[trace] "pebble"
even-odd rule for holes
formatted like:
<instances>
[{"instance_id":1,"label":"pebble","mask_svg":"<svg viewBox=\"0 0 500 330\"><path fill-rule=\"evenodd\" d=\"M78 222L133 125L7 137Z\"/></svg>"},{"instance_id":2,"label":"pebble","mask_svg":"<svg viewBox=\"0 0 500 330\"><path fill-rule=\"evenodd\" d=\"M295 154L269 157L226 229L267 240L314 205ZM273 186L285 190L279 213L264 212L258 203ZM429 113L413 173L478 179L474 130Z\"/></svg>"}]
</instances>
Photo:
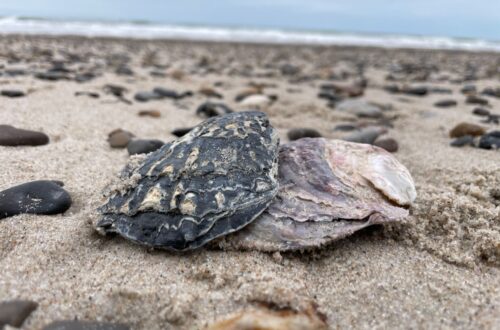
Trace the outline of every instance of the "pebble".
<instances>
[{"instance_id":1,"label":"pebble","mask_svg":"<svg viewBox=\"0 0 500 330\"><path fill-rule=\"evenodd\" d=\"M287 134L288 138L290 141L294 141L303 138L318 138L323 136L316 130L311 128L294 128L289 130Z\"/></svg>"},{"instance_id":2,"label":"pebble","mask_svg":"<svg viewBox=\"0 0 500 330\"><path fill-rule=\"evenodd\" d=\"M65 72L53 71L48 71L46 72L40 72L35 74L35 77L42 80L55 81L68 79L68 77L66 73Z\"/></svg>"},{"instance_id":3,"label":"pebble","mask_svg":"<svg viewBox=\"0 0 500 330\"><path fill-rule=\"evenodd\" d=\"M240 102L241 106L246 108L247 109L253 109L264 110L268 107L272 105L275 100L276 102L277 96L259 95L255 94L257 95L252 95L247 97Z\"/></svg>"},{"instance_id":4,"label":"pebble","mask_svg":"<svg viewBox=\"0 0 500 330\"><path fill-rule=\"evenodd\" d=\"M129 155L143 154L152 152L160 148L164 145L164 142L160 140L150 139L152 140L142 139L135 139L137 140L132 140L128 143L127 148Z\"/></svg>"},{"instance_id":5,"label":"pebble","mask_svg":"<svg viewBox=\"0 0 500 330\"><path fill-rule=\"evenodd\" d=\"M175 129L170 133L177 137L181 137L190 132L193 128L194 127L188 127L184 128L179 128Z\"/></svg>"},{"instance_id":6,"label":"pebble","mask_svg":"<svg viewBox=\"0 0 500 330\"><path fill-rule=\"evenodd\" d=\"M405 88L401 89L401 92L408 95L417 96L425 96L428 94L429 90L427 87L423 86L419 86L415 87L403 87Z\"/></svg>"},{"instance_id":7,"label":"pebble","mask_svg":"<svg viewBox=\"0 0 500 330\"><path fill-rule=\"evenodd\" d=\"M25 96L25 93L23 91L19 90L2 90L0 93L3 96L14 98L21 97Z\"/></svg>"},{"instance_id":8,"label":"pebble","mask_svg":"<svg viewBox=\"0 0 500 330\"><path fill-rule=\"evenodd\" d=\"M262 94L263 87L262 89L259 85L259 87L253 86L254 87L250 87L239 92L238 93L235 98L236 103L237 102L240 102L246 98L252 95L255 95Z\"/></svg>"},{"instance_id":9,"label":"pebble","mask_svg":"<svg viewBox=\"0 0 500 330\"><path fill-rule=\"evenodd\" d=\"M133 137L135 137L135 135L127 131L121 129L117 129L108 134L108 141L111 147L114 148L125 148Z\"/></svg>"},{"instance_id":10,"label":"pebble","mask_svg":"<svg viewBox=\"0 0 500 330\"><path fill-rule=\"evenodd\" d=\"M490 123L497 124L497 125L500 124L500 115L498 115L490 114L486 119L482 121L483 123L490 124Z\"/></svg>"},{"instance_id":11,"label":"pebble","mask_svg":"<svg viewBox=\"0 0 500 330\"><path fill-rule=\"evenodd\" d=\"M142 117L146 116L150 117L157 118L161 117L161 113L159 111L155 110L143 110L138 112L138 115Z\"/></svg>"},{"instance_id":12,"label":"pebble","mask_svg":"<svg viewBox=\"0 0 500 330\"><path fill-rule=\"evenodd\" d=\"M356 130L358 127L357 125L349 124L339 124L334 127L334 131L344 131L344 132Z\"/></svg>"},{"instance_id":13,"label":"pebble","mask_svg":"<svg viewBox=\"0 0 500 330\"><path fill-rule=\"evenodd\" d=\"M80 91L76 91L78 92L75 92L75 96L87 96L93 98L98 98L101 96L97 93L93 92Z\"/></svg>"},{"instance_id":14,"label":"pebble","mask_svg":"<svg viewBox=\"0 0 500 330\"><path fill-rule=\"evenodd\" d=\"M472 113L479 116L483 116L485 117L490 116L490 111L486 109L477 107L479 108L475 108Z\"/></svg>"},{"instance_id":15,"label":"pebble","mask_svg":"<svg viewBox=\"0 0 500 330\"><path fill-rule=\"evenodd\" d=\"M466 85L461 89L461 93L467 95L471 95L476 93L477 91L477 89L475 85Z\"/></svg>"},{"instance_id":16,"label":"pebble","mask_svg":"<svg viewBox=\"0 0 500 330\"><path fill-rule=\"evenodd\" d=\"M325 99L332 103L334 103L342 101L344 99L342 96L338 95L333 91L328 90L324 90L318 93L318 98Z\"/></svg>"},{"instance_id":17,"label":"pebble","mask_svg":"<svg viewBox=\"0 0 500 330\"><path fill-rule=\"evenodd\" d=\"M198 107L196 111L197 115L204 118L208 118L227 114L234 112L233 110L224 104L223 103L205 102Z\"/></svg>"},{"instance_id":18,"label":"pebble","mask_svg":"<svg viewBox=\"0 0 500 330\"><path fill-rule=\"evenodd\" d=\"M20 129L14 127L9 125L0 125L0 146L36 146L45 145L49 143L49 137L45 134L40 132L28 130Z\"/></svg>"},{"instance_id":19,"label":"pebble","mask_svg":"<svg viewBox=\"0 0 500 330\"><path fill-rule=\"evenodd\" d=\"M469 104L484 105L482 106L489 105L489 101L487 99L474 95L469 95L466 100L466 103Z\"/></svg>"},{"instance_id":20,"label":"pebble","mask_svg":"<svg viewBox=\"0 0 500 330\"><path fill-rule=\"evenodd\" d=\"M376 139L381 135L386 133L387 129L380 127L366 127L343 138L343 140L351 142L361 143L368 144L373 144Z\"/></svg>"},{"instance_id":21,"label":"pebble","mask_svg":"<svg viewBox=\"0 0 500 330\"><path fill-rule=\"evenodd\" d=\"M20 328L33 311L37 309L38 305L37 303L32 301L18 300L12 300L10 301L6 301L0 302L0 329L3 329L4 326L9 325L13 327Z\"/></svg>"},{"instance_id":22,"label":"pebble","mask_svg":"<svg viewBox=\"0 0 500 330\"><path fill-rule=\"evenodd\" d=\"M134 75L134 71L130 68L126 66L119 66L115 71L116 74L121 75L125 75L130 76Z\"/></svg>"},{"instance_id":23,"label":"pebble","mask_svg":"<svg viewBox=\"0 0 500 330\"><path fill-rule=\"evenodd\" d=\"M442 108L445 108L457 106L457 101L452 99L447 99L439 101L435 103L434 102L434 106Z\"/></svg>"},{"instance_id":24,"label":"pebble","mask_svg":"<svg viewBox=\"0 0 500 330\"><path fill-rule=\"evenodd\" d=\"M457 125L449 132L450 137L455 138L463 137L464 136L468 135L475 136L479 136L485 134L485 129L482 127L478 125L469 123L461 123Z\"/></svg>"},{"instance_id":25,"label":"pebble","mask_svg":"<svg viewBox=\"0 0 500 330\"><path fill-rule=\"evenodd\" d=\"M351 113L359 117L372 118L379 118L383 116L383 113L380 107L370 103L360 100L346 100L339 103L336 107L337 110Z\"/></svg>"},{"instance_id":26,"label":"pebble","mask_svg":"<svg viewBox=\"0 0 500 330\"><path fill-rule=\"evenodd\" d=\"M181 94L173 90L168 89L160 87L157 87L153 89L153 93L160 96L164 98L178 99L182 98Z\"/></svg>"},{"instance_id":27,"label":"pebble","mask_svg":"<svg viewBox=\"0 0 500 330\"><path fill-rule=\"evenodd\" d=\"M127 325L116 323L109 323L93 321L71 320L67 320L63 321L56 321L51 323L43 328L42 330L130 330L131 328Z\"/></svg>"},{"instance_id":28,"label":"pebble","mask_svg":"<svg viewBox=\"0 0 500 330\"><path fill-rule=\"evenodd\" d=\"M450 144L451 146L456 147L461 147L469 145L472 146L474 143L474 137L470 135L466 135L453 140Z\"/></svg>"},{"instance_id":29,"label":"pebble","mask_svg":"<svg viewBox=\"0 0 500 330\"><path fill-rule=\"evenodd\" d=\"M141 102L145 102L153 100L158 100L162 98L162 96L154 92L150 91L142 91L144 92L139 92L135 94L134 99L137 101Z\"/></svg>"},{"instance_id":30,"label":"pebble","mask_svg":"<svg viewBox=\"0 0 500 330\"><path fill-rule=\"evenodd\" d=\"M63 213L70 207L72 202L69 194L62 188L63 183L59 181L40 180L26 183L16 186L10 188L0 192L0 219L24 213L33 214L42 214L49 215Z\"/></svg>"},{"instance_id":31,"label":"pebble","mask_svg":"<svg viewBox=\"0 0 500 330\"><path fill-rule=\"evenodd\" d=\"M480 139L479 144L479 148L486 149L500 149L500 131L494 131L483 135Z\"/></svg>"},{"instance_id":32,"label":"pebble","mask_svg":"<svg viewBox=\"0 0 500 330\"><path fill-rule=\"evenodd\" d=\"M224 96L212 88L208 87L204 87L199 90L199 93L207 97L212 97L222 99L223 97Z\"/></svg>"},{"instance_id":33,"label":"pebble","mask_svg":"<svg viewBox=\"0 0 500 330\"><path fill-rule=\"evenodd\" d=\"M489 88L485 88L481 93L481 94L493 97L500 98L500 86L499 88L495 88L487 87Z\"/></svg>"},{"instance_id":34,"label":"pebble","mask_svg":"<svg viewBox=\"0 0 500 330\"><path fill-rule=\"evenodd\" d=\"M393 153L398 151L399 147L398 143L395 139L391 138L386 138L384 139L379 139L377 140L373 143L374 145L384 149L389 152Z\"/></svg>"}]
</instances>

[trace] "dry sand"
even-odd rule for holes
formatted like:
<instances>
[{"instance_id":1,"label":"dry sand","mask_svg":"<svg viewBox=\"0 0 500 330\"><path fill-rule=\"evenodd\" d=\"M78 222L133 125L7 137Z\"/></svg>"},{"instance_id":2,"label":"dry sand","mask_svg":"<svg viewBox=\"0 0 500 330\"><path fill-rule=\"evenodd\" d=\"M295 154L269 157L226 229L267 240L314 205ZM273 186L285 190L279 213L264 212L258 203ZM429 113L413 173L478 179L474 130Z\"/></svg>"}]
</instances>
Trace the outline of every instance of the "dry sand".
<instances>
[{"instance_id":1,"label":"dry sand","mask_svg":"<svg viewBox=\"0 0 500 330\"><path fill-rule=\"evenodd\" d=\"M41 130L50 136L52 143L41 147L0 147L0 190L32 180L45 179L62 180L73 199L73 205L64 215L52 216L21 215L0 220L0 300L19 298L37 301L40 305L27 321L22 329L38 329L56 319L88 319L128 323L135 329L199 329L220 318L263 301L298 308L310 301L316 302L332 328L382 329L386 328L499 329L500 318L500 152L469 148L452 148L447 133L456 124L463 121L479 123L459 91L462 85L429 78L425 85L453 88L453 95L432 95L422 98L389 94L381 89L388 66L396 58L443 64L440 74L458 75L454 68L470 60L474 63L499 63L499 55L421 51L417 52L338 48L282 47L101 40L4 37L0 42L0 59L7 67L42 68L44 62L33 49L53 49L55 58L64 56L66 48L88 58L85 65L93 65L105 74L85 84L68 81L46 82L29 76L0 77L0 88L18 88L32 91L25 97L17 99L0 98L0 123L27 129ZM98 218L95 210L102 202L102 190L129 160L126 150L111 149L106 140L108 133L117 127L129 130L139 137L172 140L171 129L200 123L194 109L206 99L199 94L181 101L162 100L128 105L101 91L104 84L113 83L129 87L128 99L137 91L161 86L183 91L221 83L216 89L224 94L224 102L238 109L233 97L251 81L276 84L265 92L278 95L280 99L266 111L285 142L287 128L304 126L317 128L325 137L338 138L332 127L351 118L328 108L317 95L321 78L292 82L265 65L283 60L302 66L304 72L323 72L325 66L339 69L363 58L369 85L362 99L392 105L398 117L388 135L400 141L400 151L394 155L412 172L419 194L407 223L367 230L315 252L273 254L202 249L189 253L175 253L148 250L119 238L101 237L91 225ZM134 77L118 76L106 69L116 53L130 55ZM164 72L180 69L187 74L182 80L149 76L151 60L170 65ZM452 97L460 103L456 108L442 109L431 106L436 100ZM192 69L202 56L208 56L214 62L212 72ZM137 112L149 109L160 110L161 118L138 117ZM96 91L102 95L99 99L73 96L76 91ZM500 85L500 81L489 78L473 82L479 87ZM500 113L500 100L490 98L494 110ZM19 63L6 63L13 53L21 58ZM492 124L484 127L499 129Z\"/></svg>"}]
</instances>

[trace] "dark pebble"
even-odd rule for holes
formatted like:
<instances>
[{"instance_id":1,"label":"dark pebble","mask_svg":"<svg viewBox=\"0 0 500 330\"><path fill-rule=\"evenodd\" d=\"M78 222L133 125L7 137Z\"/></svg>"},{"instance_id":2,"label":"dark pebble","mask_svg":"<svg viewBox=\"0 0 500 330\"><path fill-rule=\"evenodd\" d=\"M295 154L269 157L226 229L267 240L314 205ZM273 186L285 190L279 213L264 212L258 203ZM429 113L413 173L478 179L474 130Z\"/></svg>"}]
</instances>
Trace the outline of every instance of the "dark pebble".
<instances>
[{"instance_id":1,"label":"dark pebble","mask_svg":"<svg viewBox=\"0 0 500 330\"><path fill-rule=\"evenodd\" d=\"M108 84L104 86L104 88L105 92L113 95L119 97L123 96L126 91L127 93L127 88L124 87L119 85Z\"/></svg>"},{"instance_id":2,"label":"dark pebble","mask_svg":"<svg viewBox=\"0 0 500 330\"><path fill-rule=\"evenodd\" d=\"M343 100L344 98L341 96L332 91L322 91L318 94L318 98L326 99L327 100L331 102L339 102Z\"/></svg>"},{"instance_id":3,"label":"dark pebble","mask_svg":"<svg viewBox=\"0 0 500 330\"><path fill-rule=\"evenodd\" d=\"M49 138L46 134L39 132L29 130L19 129L9 125L0 125L0 146L37 146L44 145L49 143Z\"/></svg>"},{"instance_id":4,"label":"dark pebble","mask_svg":"<svg viewBox=\"0 0 500 330\"><path fill-rule=\"evenodd\" d=\"M86 72L88 73L83 73L75 75L74 78L75 81L81 83L87 82L93 80L95 77L96 79L96 74L95 74L91 72Z\"/></svg>"},{"instance_id":5,"label":"dark pebble","mask_svg":"<svg viewBox=\"0 0 500 330\"><path fill-rule=\"evenodd\" d=\"M500 88L494 88L488 87L483 90L481 94L497 98L500 98Z\"/></svg>"},{"instance_id":6,"label":"dark pebble","mask_svg":"<svg viewBox=\"0 0 500 330\"><path fill-rule=\"evenodd\" d=\"M136 93L134 97L136 101L143 102L145 102L153 100L158 100L163 98L162 96L154 92L146 91L142 92L140 92Z\"/></svg>"},{"instance_id":7,"label":"dark pebble","mask_svg":"<svg viewBox=\"0 0 500 330\"><path fill-rule=\"evenodd\" d=\"M75 92L75 96L87 96L93 98L99 98L100 95L97 93L93 92L77 91L79 92Z\"/></svg>"},{"instance_id":8,"label":"dark pebble","mask_svg":"<svg viewBox=\"0 0 500 330\"><path fill-rule=\"evenodd\" d=\"M19 90L2 90L0 93L3 96L14 98L21 97L25 96L25 93L23 91Z\"/></svg>"},{"instance_id":9,"label":"dark pebble","mask_svg":"<svg viewBox=\"0 0 500 330\"><path fill-rule=\"evenodd\" d=\"M475 94L477 91L477 89L475 85L466 85L461 89L461 93L467 95Z\"/></svg>"},{"instance_id":10,"label":"dark pebble","mask_svg":"<svg viewBox=\"0 0 500 330\"><path fill-rule=\"evenodd\" d=\"M482 108L475 108L472 113L479 116L484 116L486 117L490 115L490 111L486 109Z\"/></svg>"},{"instance_id":11,"label":"dark pebble","mask_svg":"<svg viewBox=\"0 0 500 330\"><path fill-rule=\"evenodd\" d=\"M54 71L56 72L50 71L46 71L48 72L43 72L37 73L36 72L35 77L42 80L55 81L68 79L68 77L66 73L62 72Z\"/></svg>"},{"instance_id":12,"label":"dark pebble","mask_svg":"<svg viewBox=\"0 0 500 330\"><path fill-rule=\"evenodd\" d=\"M157 87L153 89L153 93L154 93L161 96L162 97L166 98L179 99L180 97L179 93L173 90L166 89L161 87Z\"/></svg>"},{"instance_id":13,"label":"dark pebble","mask_svg":"<svg viewBox=\"0 0 500 330\"><path fill-rule=\"evenodd\" d=\"M160 140L156 140L136 139L138 140L133 140L128 143L127 148L129 155L143 154L152 152L160 148L164 145L164 142Z\"/></svg>"},{"instance_id":14,"label":"dark pebble","mask_svg":"<svg viewBox=\"0 0 500 330\"><path fill-rule=\"evenodd\" d=\"M466 135L453 140L450 144L451 146L455 147L459 147L468 146L466 145L472 146L474 142L474 137L470 135Z\"/></svg>"},{"instance_id":15,"label":"dark pebble","mask_svg":"<svg viewBox=\"0 0 500 330\"><path fill-rule=\"evenodd\" d=\"M70 207L72 202L70 196L62 187L62 182L56 181L40 180L18 185L0 192L0 219L24 213L33 214L42 214L49 215L63 213Z\"/></svg>"},{"instance_id":16,"label":"dark pebble","mask_svg":"<svg viewBox=\"0 0 500 330\"><path fill-rule=\"evenodd\" d=\"M233 110L224 104L222 103L206 102L202 104L201 104L196 111L197 115L202 117L207 118L223 115L228 114L233 112Z\"/></svg>"},{"instance_id":17,"label":"dark pebble","mask_svg":"<svg viewBox=\"0 0 500 330\"><path fill-rule=\"evenodd\" d=\"M473 95L469 95L466 100L466 103L469 104L483 105L484 106L489 104L489 102L487 99L483 98Z\"/></svg>"},{"instance_id":18,"label":"dark pebble","mask_svg":"<svg viewBox=\"0 0 500 330\"><path fill-rule=\"evenodd\" d=\"M427 87L423 86L418 86L420 87L407 87L402 89L401 92L408 95L419 96L423 96L427 95L429 91Z\"/></svg>"},{"instance_id":19,"label":"dark pebble","mask_svg":"<svg viewBox=\"0 0 500 330\"><path fill-rule=\"evenodd\" d=\"M134 75L134 71L130 68L126 66L119 66L115 71L116 74L121 75L125 75L130 76Z\"/></svg>"},{"instance_id":20,"label":"dark pebble","mask_svg":"<svg viewBox=\"0 0 500 330\"><path fill-rule=\"evenodd\" d=\"M113 323L109 323L92 321L70 320L65 321L56 321L51 323L43 328L42 330L130 330L129 326L123 324Z\"/></svg>"},{"instance_id":21,"label":"dark pebble","mask_svg":"<svg viewBox=\"0 0 500 330\"><path fill-rule=\"evenodd\" d=\"M484 135L480 138L479 144L479 148L486 149L500 149L500 131L495 131Z\"/></svg>"},{"instance_id":22,"label":"dark pebble","mask_svg":"<svg viewBox=\"0 0 500 330\"><path fill-rule=\"evenodd\" d=\"M18 328L22 326L24 322L30 315L39 305L35 302L31 301L17 300L8 301L0 302L0 329L3 329L4 326L9 325Z\"/></svg>"},{"instance_id":23,"label":"dark pebble","mask_svg":"<svg viewBox=\"0 0 500 330\"><path fill-rule=\"evenodd\" d=\"M316 130L311 128L294 128L289 130L287 134L288 138L290 141L294 141L303 138L318 138L323 136Z\"/></svg>"},{"instance_id":24,"label":"dark pebble","mask_svg":"<svg viewBox=\"0 0 500 330\"><path fill-rule=\"evenodd\" d=\"M429 90L429 92L437 94L453 94L453 91L450 89L446 88L434 87Z\"/></svg>"},{"instance_id":25,"label":"dark pebble","mask_svg":"<svg viewBox=\"0 0 500 330\"><path fill-rule=\"evenodd\" d=\"M455 138L457 138L462 137L467 135L476 136L480 136L484 134L485 133L485 129L481 126L475 124L469 123L461 123L457 125L449 132L450 137Z\"/></svg>"},{"instance_id":26,"label":"dark pebble","mask_svg":"<svg viewBox=\"0 0 500 330\"><path fill-rule=\"evenodd\" d=\"M125 148L133 137L135 137L135 135L127 131L121 129L117 129L108 134L108 141L111 147L114 148Z\"/></svg>"},{"instance_id":27,"label":"dark pebble","mask_svg":"<svg viewBox=\"0 0 500 330\"><path fill-rule=\"evenodd\" d=\"M500 124L500 115L496 115L490 114L486 119L482 121L483 123L490 124L490 123L497 124L497 125Z\"/></svg>"},{"instance_id":28,"label":"dark pebble","mask_svg":"<svg viewBox=\"0 0 500 330\"><path fill-rule=\"evenodd\" d=\"M389 152L393 153L398 151L399 147L398 143L395 139L391 138L387 138L385 139L380 139L375 141L374 144L374 145L384 149Z\"/></svg>"},{"instance_id":29,"label":"dark pebble","mask_svg":"<svg viewBox=\"0 0 500 330\"><path fill-rule=\"evenodd\" d=\"M334 131L344 131L344 132L356 130L358 127L358 126L350 124L341 124L334 127Z\"/></svg>"},{"instance_id":30,"label":"dark pebble","mask_svg":"<svg viewBox=\"0 0 500 330\"><path fill-rule=\"evenodd\" d=\"M445 99L447 100L442 100L435 103L434 102L434 106L442 108L452 107L457 106L457 101L450 99Z\"/></svg>"},{"instance_id":31,"label":"dark pebble","mask_svg":"<svg viewBox=\"0 0 500 330\"><path fill-rule=\"evenodd\" d=\"M156 110L141 110L143 111L139 111L138 114L139 116L143 117L147 116L148 117L158 118L161 117L161 112L160 112Z\"/></svg>"},{"instance_id":32,"label":"dark pebble","mask_svg":"<svg viewBox=\"0 0 500 330\"><path fill-rule=\"evenodd\" d=\"M190 132L193 128L194 127L189 127L185 128L179 128L175 129L170 133L177 137L181 137Z\"/></svg>"}]
</instances>

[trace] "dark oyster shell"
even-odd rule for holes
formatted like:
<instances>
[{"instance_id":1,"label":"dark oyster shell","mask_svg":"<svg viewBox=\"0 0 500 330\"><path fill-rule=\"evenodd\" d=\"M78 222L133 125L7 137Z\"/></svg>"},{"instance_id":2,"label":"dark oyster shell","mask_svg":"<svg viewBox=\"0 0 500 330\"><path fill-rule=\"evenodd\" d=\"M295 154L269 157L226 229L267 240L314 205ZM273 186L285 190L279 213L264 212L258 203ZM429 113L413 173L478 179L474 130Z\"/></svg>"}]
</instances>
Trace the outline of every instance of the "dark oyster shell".
<instances>
[{"instance_id":1,"label":"dark oyster shell","mask_svg":"<svg viewBox=\"0 0 500 330\"><path fill-rule=\"evenodd\" d=\"M266 209L277 192L278 186L277 178L278 136L264 113L254 111L235 113L211 118L200 124L187 134L147 156L140 164L127 166L122 173L122 181L114 188L107 203L99 209L103 216L96 226L98 230L105 233L117 233L130 240L149 246L174 250L187 250L197 248L217 237L239 230L254 220L262 211Z\"/></svg>"},{"instance_id":2,"label":"dark oyster shell","mask_svg":"<svg viewBox=\"0 0 500 330\"><path fill-rule=\"evenodd\" d=\"M316 247L345 237L367 226L403 220L408 214L408 207L416 197L414 184L409 171L390 154L381 148L368 145L320 138L306 138L281 146L279 158L279 192L267 210L254 222L239 232L226 237L224 241L219 243L223 247L272 251L295 250Z\"/></svg>"}]
</instances>

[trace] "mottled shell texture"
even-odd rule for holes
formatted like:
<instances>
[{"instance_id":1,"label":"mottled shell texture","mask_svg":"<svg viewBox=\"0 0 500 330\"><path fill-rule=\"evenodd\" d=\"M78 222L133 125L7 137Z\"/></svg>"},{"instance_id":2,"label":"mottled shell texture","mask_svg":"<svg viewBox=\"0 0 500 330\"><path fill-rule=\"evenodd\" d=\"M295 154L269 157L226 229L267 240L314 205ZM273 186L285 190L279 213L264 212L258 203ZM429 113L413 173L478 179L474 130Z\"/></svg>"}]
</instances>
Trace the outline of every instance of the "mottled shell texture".
<instances>
[{"instance_id":1,"label":"mottled shell texture","mask_svg":"<svg viewBox=\"0 0 500 330\"><path fill-rule=\"evenodd\" d=\"M279 138L264 113L252 111L229 114L208 119L181 138L148 155L139 165L126 167L122 175L123 184L113 190L107 203L98 210L102 213L102 218L97 225L98 230L107 233L117 233L128 239L151 247L175 250L187 250L197 248L218 237L239 230L251 222L268 207L278 190L277 173L277 165Z\"/></svg>"}]
</instances>

